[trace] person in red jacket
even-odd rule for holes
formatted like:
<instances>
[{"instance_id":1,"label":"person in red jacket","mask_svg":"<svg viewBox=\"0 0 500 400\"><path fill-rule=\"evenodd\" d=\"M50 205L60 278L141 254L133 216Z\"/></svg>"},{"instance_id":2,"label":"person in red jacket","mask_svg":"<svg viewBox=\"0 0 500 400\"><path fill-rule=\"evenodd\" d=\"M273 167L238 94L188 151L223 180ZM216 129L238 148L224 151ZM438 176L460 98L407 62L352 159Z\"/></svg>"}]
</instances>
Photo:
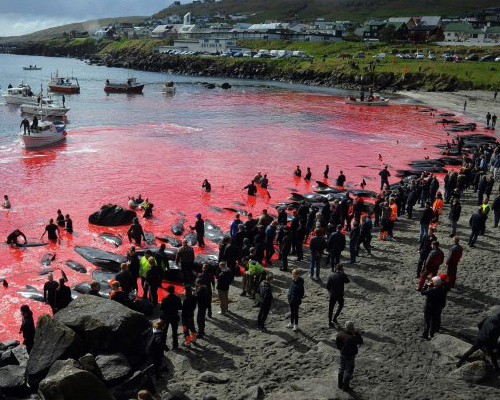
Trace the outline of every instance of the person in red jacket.
<instances>
[{"instance_id":1,"label":"person in red jacket","mask_svg":"<svg viewBox=\"0 0 500 400\"><path fill-rule=\"evenodd\" d=\"M453 240L454 243L450 250L448 257L446 261L449 287L454 288L456 280L457 270L458 264L460 261L463 254L463 247L459 243L459 237L455 236Z\"/></svg>"},{"instance_id":2,"label":"person in red jacket","mask_svg":"<svg viewBox=\"0 0 500 400\"><path fill-rule=\"evenodd\" d=\"M437 275L440 266L444 260L444 254L439 247L439 242L435 240L432 244L432 249L427 258L424 264L424 268L422 274L420 275L420 279L417 290L421 291L427 277L428 276L433 277Z\"/></svg>"}]
</instances>

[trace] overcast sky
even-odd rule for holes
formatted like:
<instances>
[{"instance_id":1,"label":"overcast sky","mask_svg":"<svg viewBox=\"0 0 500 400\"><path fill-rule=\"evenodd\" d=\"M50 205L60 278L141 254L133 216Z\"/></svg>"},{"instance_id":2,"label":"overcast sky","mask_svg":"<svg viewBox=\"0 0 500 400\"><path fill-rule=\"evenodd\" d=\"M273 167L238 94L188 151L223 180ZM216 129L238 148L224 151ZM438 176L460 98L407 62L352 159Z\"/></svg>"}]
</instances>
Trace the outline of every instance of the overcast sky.
<instances>
[{"instance_id":1,"label":"overcast sky","mask_svg":"<svg viewBox=\"0 0 500 400\"><path fill-rule=\"evenodd\" d=\"M25 34L47 28L74 22L82 22L89 19L136 15L151 15L171 4L173 0L0 0L0 36L12 36Z\"/></svg>"}]
</instances>

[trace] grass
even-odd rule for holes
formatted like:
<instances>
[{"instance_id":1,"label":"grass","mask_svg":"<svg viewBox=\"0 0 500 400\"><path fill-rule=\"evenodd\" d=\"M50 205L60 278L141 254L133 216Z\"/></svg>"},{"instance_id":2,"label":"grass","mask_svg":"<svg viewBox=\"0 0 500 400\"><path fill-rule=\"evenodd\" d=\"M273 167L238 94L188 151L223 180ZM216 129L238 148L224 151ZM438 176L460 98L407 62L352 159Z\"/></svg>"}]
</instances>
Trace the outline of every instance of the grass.
<instances>
[{"instance_id":1,"label":"grass","mask_svg":"<svg viewBox=\"0 0 500 400\"><path fill-rule=\"evenodd\" d=\"M148 38L128 39L122 38L118 40L111 41L107 44L101 49L100 53L105 54L117 50L128 50L140 52L152 52L155 46L162 45L167 45L171 44L171 40L167 39L156 39Z\"/></svg>"},{"instance_id":2,"label":"grass","mask_svg":"<svg viewBox=\"0 0 500 400\"><path fill-rule=\"evenodd\" d=\"M295 58L277 59L262 59L268 63L277 63L282 69L293 69L297 70L310 69L317 71L328 72L363 73L364 67L367 67L375 54L385 52L389 54L385 59L377 61L376 68L376 73L389 72L397 74L421 72L425 74L441 74L455 76L462 80L469 80L475 83L489 84L500 88L500 62L482 62L478 61L446 62L440 59L440 54L445 51L468 51L480 54L500 54L500 46L485 49L480 47L463 48L439 46L432 44L421 45L407 44L368 43L348 42L336 42L330 43L308 42L271 41L255 40L243 40L238 43L255 51L262 49L282 49L307 51L309 55L314 56L314 61ZM417 50L423 50L426 55L430 49L438 55L438 60L434 61L427 59L421 60L396 58L390 54L397 51L413 53ZM365 53L366 58L354 58L359 67L359 71L350 66L352 60L340 58L338 54L343 53L355 54L361 51Z\"/></svg>"}]
</instances>

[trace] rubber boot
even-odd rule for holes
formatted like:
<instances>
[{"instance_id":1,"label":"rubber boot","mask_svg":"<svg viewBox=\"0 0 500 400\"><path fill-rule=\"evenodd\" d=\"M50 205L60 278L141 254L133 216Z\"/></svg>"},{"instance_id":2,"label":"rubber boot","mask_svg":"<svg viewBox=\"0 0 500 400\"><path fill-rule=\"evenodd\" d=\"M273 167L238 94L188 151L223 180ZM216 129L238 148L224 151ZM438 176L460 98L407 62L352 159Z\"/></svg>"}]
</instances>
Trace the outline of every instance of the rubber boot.
<instances>
[{"instance_id":1,"label":"rubber boot","mask_svg":"<svg viewBox=\"0 0 500 400\"><path fill-rule=\"evenodd\" d=\"M350 379L347 379L343 381L343 385L342 390L346 392L350 391L351 390L350 385Z\"/></svg>"},{"instance_id":2,"label":"rubber boot","mask_svg":"<svg viewBox=\"0 0 500 400\"><path fill-rule=\"evenodd\" d=\"M338 387L339 389L343 389L343 374L344 373L340 372L338 374Z\"/></svg>"}]
</instances>

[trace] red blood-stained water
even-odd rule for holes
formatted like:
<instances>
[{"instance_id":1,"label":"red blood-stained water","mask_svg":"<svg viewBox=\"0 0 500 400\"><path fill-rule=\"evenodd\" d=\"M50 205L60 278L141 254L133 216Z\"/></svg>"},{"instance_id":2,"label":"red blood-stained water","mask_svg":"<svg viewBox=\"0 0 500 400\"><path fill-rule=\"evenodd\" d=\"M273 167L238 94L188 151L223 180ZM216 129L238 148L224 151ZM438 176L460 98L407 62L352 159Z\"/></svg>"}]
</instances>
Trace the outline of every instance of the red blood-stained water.
<instances>
[{"instance_id":1,"label":"red blood-stained water","mask_svg":"<svg viewBox=\"0 0 500 400\"><path fill-rule=\"evenodd\" d=\"M330 181L331 185L342 168L349 184L356 185L364 178L368 183L367 189L378 190L378 170L388 163L392 174L411 160L438 156L438 150L433 144L446 141L447 135L442 125L434 123L438 117L423 113L414 105L392 104L388 107L374 108L345 105L345 97L289 91L250 91L240 90L222 94L199 94L199 98L171 104L166 112L170 115L183 112L184 107L190 107L191 114L198 112L204 117L187 125L158 121L131 123L125 126L108 126L69 128L67 143L44 150L27 151L17 142L6 152L0 153L0 178L4 192L10 195L13 206L9 211L2 210L0 233L4 237L14 229L19 228L34 240L40 237L49 218L55 218L57 209L72 216L75 231L74 235L62 234L62 243L23 249L2 245L0 275L9 281L9 289L0 289L1 314L0 339L17 337L20 320L19 305L29 304L36 316L49 309L41 303L24 298L15 292L31 285L41 290L47 277L38 275L43 254L50 251L57 255L52 267L65 269L71 287L80 282L93 280L90 275L95 268L73 251L74 245L89 245L124 254L128 248L127 241L119 248L101 241L97 236L102 232L113 232L126 237L127 227L101 228L88 224L88 216L106 203L127 204L127 196L141 194L154 204L154 219L140 221L146 231L153 231L156 235L171 234L170 226L179 216L178 211L186 212L187 225L193 224L198 211L227 231L234 214L214 211L210 206L241 208L259 215L261 210L287 198L292 187L301 193L313 192L316 178L322 180L325 164L330 164ZM269 176L271 199L262 190L256 199L249 199L243 188L259 170ZM297 164L305 171L307 166L312 167L312 184L291 176ZM80 274L64 266L64 261L71 259L80 262L88 268L89 274ZM212 183L212 194L203 193L201 183L206 178ZM207 241L206 252L217 252L217 246ZM145 96L136 101L146 104L150 100ZM55 279L59 278L61 272L55 271Z\"/></svg>"}]
</instances>

